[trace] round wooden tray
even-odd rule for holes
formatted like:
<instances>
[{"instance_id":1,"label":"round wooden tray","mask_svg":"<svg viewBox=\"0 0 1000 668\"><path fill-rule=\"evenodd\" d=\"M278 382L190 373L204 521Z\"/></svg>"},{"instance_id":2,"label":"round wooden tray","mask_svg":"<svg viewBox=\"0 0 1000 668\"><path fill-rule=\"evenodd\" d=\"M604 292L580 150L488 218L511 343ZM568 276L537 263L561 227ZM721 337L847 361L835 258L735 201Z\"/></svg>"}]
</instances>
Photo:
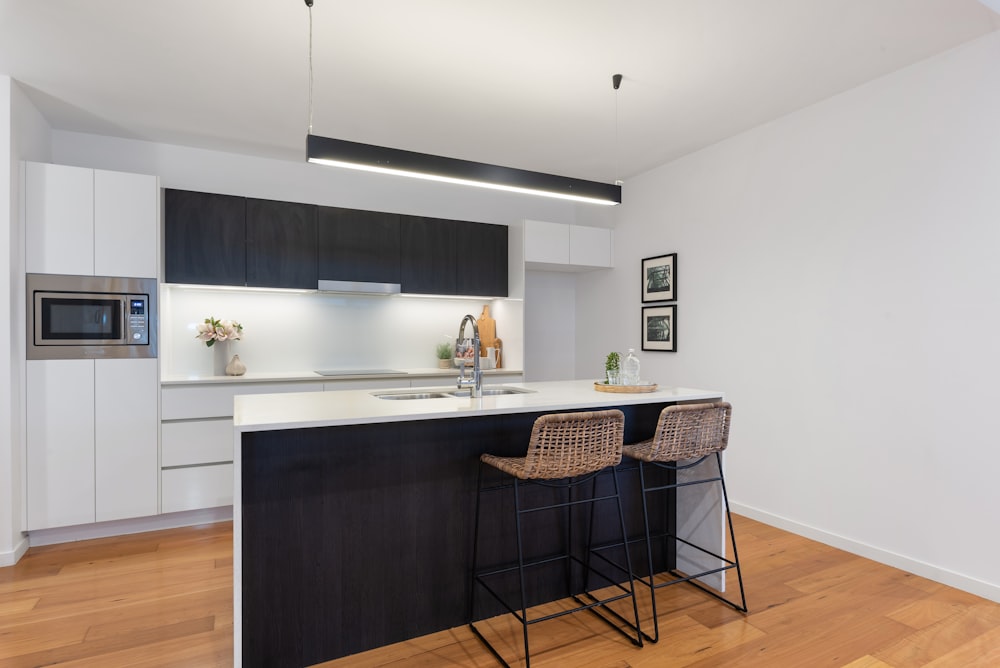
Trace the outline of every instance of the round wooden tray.
<instances>
[{"instance_id":1,"label":"round wooden tray","mask_svg":"<svg viewBox=\"0 0 1000 668\"><path fill-rule=\"evenodd\" d=\"M637 385L609 385L605 382L595 381L594 386L595 390L603 392L616 393L646 393L655 391L659 386L654 383L644 383Z\"/></svg>"}]
</instances>

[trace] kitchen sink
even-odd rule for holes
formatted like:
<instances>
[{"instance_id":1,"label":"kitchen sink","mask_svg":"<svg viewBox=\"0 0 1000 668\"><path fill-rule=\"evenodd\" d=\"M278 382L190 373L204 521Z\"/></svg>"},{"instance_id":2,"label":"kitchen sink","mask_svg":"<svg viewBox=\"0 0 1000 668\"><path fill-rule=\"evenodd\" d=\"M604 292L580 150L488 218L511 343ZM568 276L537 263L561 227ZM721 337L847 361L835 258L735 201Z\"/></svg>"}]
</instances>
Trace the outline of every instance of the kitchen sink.
<instances>
[{"instance_id":1,"label":"kitchen sink","mask_svg":"<svg viewBox=\"0 0 1000 668\"><path fill-rule=\"evenodd\" d=\"M509 387L482 387L482 396L496 396L522 394L536 392L533 390ZM470 397L471 389L462 389L448 392L447 395L453 397L466 398Z\"/></svg>"},{"instance_id":2,"label":"kitchen sink","mask_svg":"<svg viewBox=\"0 0 1000 668\"><path fill-rule=\"evenodd\" d=\"M372 393L376 398L387 400L413 400L439 398L450 398L450 394L435 391L433 392L378 392Z\"/></svg>"},{"instance_id":3,"label":"kitchen sink","mask_svg":"<svg viewBox=\"0 0 1000 668\"><path fill-rule=\"evenodd\" d=\"M397 391L373 392L372 395L380 399L389 400L413 400L443 398L469 398L471 394L471 389L452 390L448 391L435 389L423 392L401 392ZM536 391L504 386L494 386L482 388L482 397L532 393Z\"/></svg>"}]
</instances>

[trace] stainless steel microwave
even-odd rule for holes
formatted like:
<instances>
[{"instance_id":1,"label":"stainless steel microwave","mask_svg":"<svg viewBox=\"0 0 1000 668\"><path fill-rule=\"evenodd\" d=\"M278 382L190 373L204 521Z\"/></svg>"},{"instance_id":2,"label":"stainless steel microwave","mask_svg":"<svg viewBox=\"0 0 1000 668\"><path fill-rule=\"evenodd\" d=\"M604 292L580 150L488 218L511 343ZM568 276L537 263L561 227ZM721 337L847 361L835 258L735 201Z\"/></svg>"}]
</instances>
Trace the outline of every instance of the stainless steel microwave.
<instances>
[{"instance_id":1,"label":"stainless steel microwave","mask_svg":"<svg viewBox=\"0 0 1000 668\"><path fill-rule=\"evenodd\" d=\"M26 278L27 298L27 359L146 358L155 358L157 354L157 284L155 279L41 274L28 274Z\"/></svg>"}]
</instances>

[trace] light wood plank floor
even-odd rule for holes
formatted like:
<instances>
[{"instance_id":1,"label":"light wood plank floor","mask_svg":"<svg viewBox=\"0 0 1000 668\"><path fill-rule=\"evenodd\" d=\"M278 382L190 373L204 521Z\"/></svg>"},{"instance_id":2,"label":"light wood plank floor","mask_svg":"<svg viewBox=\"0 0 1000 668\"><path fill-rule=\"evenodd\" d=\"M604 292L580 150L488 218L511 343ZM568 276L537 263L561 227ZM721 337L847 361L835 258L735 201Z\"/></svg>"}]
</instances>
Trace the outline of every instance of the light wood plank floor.
<instances>
[{"instance_id":1,"label":"light wood plank floor","mask_svg":"<svg viewBox=\"0 0 1000 668\"><path fill-rule=\"evenodd\" d=\"M660 592L661 643L638 649L586 613L533 626L533 665L540 667L570 666L580 668L840 666L854 668L879 668L1000 666L1000 605L743 518L736 518L750 613L746 618L690 587L676 586ZM225 523L31 549L16 566L0 569L0 667L69 666L131 667L160 666L196 667L229 666L232 662L232 526ZM325 668L400 666L496 666L493 660L464 626L324 664ZM519 655L517 628L507 620L491 623L492 632L511 657Z\"/></svg>"}]
</instances>

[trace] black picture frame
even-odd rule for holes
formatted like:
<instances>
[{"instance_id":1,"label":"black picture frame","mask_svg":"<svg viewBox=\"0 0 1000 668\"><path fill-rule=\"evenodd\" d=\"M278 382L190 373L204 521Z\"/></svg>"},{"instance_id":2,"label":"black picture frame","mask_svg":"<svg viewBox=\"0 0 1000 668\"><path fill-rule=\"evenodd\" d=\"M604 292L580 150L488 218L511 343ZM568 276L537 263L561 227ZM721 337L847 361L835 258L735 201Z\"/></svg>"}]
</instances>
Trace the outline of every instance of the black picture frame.
<instances>
[{"instance_id":1,"label":"black picture frame","mask_svg":"<svg viewBox=\"0 0 1000 668\"><path fill-rule=\"evenodd\" d=\"M643 259L641 264L642 274L642 303L666 302L677 300L677 252L665 255L657 256Z\"/></svg>"},{"instance_id":2,"label":"black picture frame","mask_svg":"<svg viewBox=\"0 0 1000 668\"><path fill-rule=\"evenodd\" d=\"M677 352L677 304L664 305L642 308L642 351Z\"/></svg>"}]
</instances>

